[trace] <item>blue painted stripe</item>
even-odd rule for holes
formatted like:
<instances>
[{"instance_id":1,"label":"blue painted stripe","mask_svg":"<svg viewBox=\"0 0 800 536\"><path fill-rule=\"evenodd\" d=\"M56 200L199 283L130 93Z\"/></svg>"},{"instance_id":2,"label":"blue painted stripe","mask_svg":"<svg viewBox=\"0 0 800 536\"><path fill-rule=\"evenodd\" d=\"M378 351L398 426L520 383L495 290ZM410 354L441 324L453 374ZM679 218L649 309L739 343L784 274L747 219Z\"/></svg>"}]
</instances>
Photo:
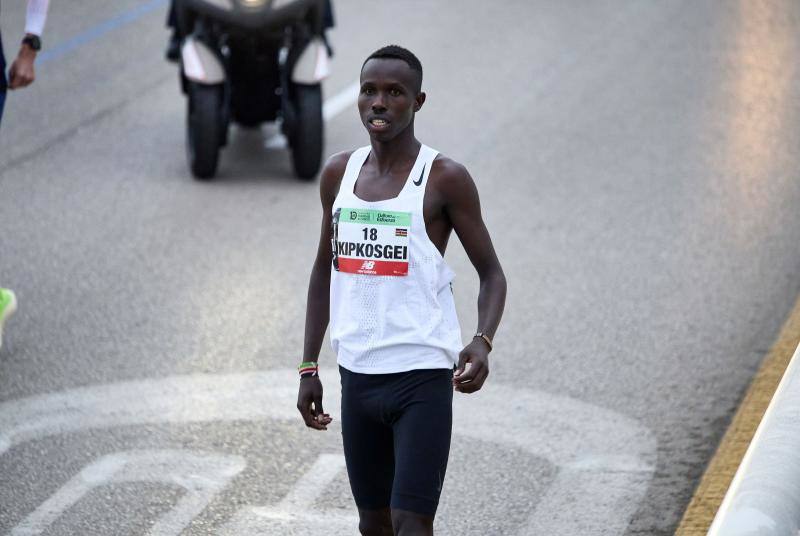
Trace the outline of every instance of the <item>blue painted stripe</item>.
<instances>
[{"instance_id":1,"label":"blue painted stripe","mask_svg":"<svg viewBox=\"0 0 800 536\"><path fill-rule=\"evenodd\" d=\"M146 15L164 6L168 0L150 0L143 4L109 19L66 41L51 48L47 48L38 55L36 62L38 66L60 58L78 48L106 34L136 21Z\"/></svg>"}]
</instances>

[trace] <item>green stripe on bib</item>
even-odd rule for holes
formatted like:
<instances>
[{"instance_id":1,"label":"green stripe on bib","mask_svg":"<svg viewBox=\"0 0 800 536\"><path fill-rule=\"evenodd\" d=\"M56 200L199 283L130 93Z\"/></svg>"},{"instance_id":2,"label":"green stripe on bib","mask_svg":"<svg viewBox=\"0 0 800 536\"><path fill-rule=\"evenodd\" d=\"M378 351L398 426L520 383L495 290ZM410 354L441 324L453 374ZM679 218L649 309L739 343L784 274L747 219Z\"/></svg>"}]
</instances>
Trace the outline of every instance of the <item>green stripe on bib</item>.
<instances>
[{"instance_id":1,"label":"green stripe on bib","mask_svg":"<svg viewBox=\"0 0 800 536\"><path fill-rule=\"evenodd\" d=\"M375 225L379 225L402 226L409 227L411 223L410 213L406 212L398 212L367 209L341 208L339 223L361 223Z\"/></svg>"}]
</instances>

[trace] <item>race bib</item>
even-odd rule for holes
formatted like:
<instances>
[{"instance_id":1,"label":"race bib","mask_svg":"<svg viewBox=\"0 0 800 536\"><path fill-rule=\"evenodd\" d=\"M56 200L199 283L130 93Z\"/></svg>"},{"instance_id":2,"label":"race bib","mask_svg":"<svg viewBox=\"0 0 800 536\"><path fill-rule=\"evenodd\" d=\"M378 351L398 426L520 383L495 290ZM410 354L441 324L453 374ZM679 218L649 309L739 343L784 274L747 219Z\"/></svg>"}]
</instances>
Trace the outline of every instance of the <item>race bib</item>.
<instances>
[{"instance_id":1,"label":"race bib","mask_svg":"<svg viewBox=\"0 0 800 536\"><path fill-rule=\"evenodd\" d=\"M333 236L332 243L334 268L340 272L371 275L396 276L404 276L408 275L409 255L409 235L411 223L411 213L364 209L338 208L333 216Z\"/></svg>"}]
</instances>

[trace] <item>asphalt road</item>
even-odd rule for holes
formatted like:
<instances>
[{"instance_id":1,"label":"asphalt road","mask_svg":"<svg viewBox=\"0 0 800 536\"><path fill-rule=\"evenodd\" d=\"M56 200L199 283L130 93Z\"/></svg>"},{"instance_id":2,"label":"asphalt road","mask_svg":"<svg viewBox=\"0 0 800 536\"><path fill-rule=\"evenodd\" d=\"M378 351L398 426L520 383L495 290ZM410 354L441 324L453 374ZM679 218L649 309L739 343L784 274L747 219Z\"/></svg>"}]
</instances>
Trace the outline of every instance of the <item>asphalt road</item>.
<instances>
[{"instance_id":1,"label":"asphalt road","mask_svg":"<svg viewBox=\"0 0 800 536\"><path fill-rule=\"evenodd\" d=\"M416 123L420 139L466 165L478 183L484 214L509 281L508 308L494 347L492 376L484 393L457 398L455 436L437 527L439 535L671 535L746 385L800 291L800 69L800 5L792 1L539 1L379 2L338 1L333 74L324 87L330 98L354 83L363 58L384 43L397 42L414 50L423 61L428 99ZM0 360L0 532L16 534L355 534L354 512L341 459L339 428L314 435L294 416L294 367L301 354L306 286L319 225L318 185L293 179L286 150L263 148L268 132L234 131L214 182L193 181L184 158L185 101L178 90L176 68L163 60L165 1L53 1L34 87L9 95L0 136L0 284L16 289L21 309L9 323ZM458 274L454 290L465 335L476 326L477 277L455 239L446 257ZM327 122L327 155L368 143L352 105ZM3 2L2 31L9 57L22 27L23 3ZM337 378L327 343L322 356L328 410L337 418Z\"/></svg>"}]
</instances>

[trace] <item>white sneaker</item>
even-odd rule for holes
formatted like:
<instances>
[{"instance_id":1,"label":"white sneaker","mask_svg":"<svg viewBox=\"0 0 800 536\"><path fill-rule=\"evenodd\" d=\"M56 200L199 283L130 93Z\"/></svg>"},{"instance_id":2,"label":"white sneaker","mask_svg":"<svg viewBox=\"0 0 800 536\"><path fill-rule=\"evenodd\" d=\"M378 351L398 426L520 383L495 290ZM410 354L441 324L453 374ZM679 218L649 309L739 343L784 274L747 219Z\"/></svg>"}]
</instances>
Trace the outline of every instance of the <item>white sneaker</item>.
<instances>
[{"instance_id":1,"label":"white sneaker","mask_svg":"<svg viewBox=\"0 0 800 536\"><path fill-rule=\"evenodd\" d=\"M2 347L2 342L3 328L5 321L17 310L17 301L14 292L9 289L0 288L0 347Z\"/></svg>"}]
</instances>

